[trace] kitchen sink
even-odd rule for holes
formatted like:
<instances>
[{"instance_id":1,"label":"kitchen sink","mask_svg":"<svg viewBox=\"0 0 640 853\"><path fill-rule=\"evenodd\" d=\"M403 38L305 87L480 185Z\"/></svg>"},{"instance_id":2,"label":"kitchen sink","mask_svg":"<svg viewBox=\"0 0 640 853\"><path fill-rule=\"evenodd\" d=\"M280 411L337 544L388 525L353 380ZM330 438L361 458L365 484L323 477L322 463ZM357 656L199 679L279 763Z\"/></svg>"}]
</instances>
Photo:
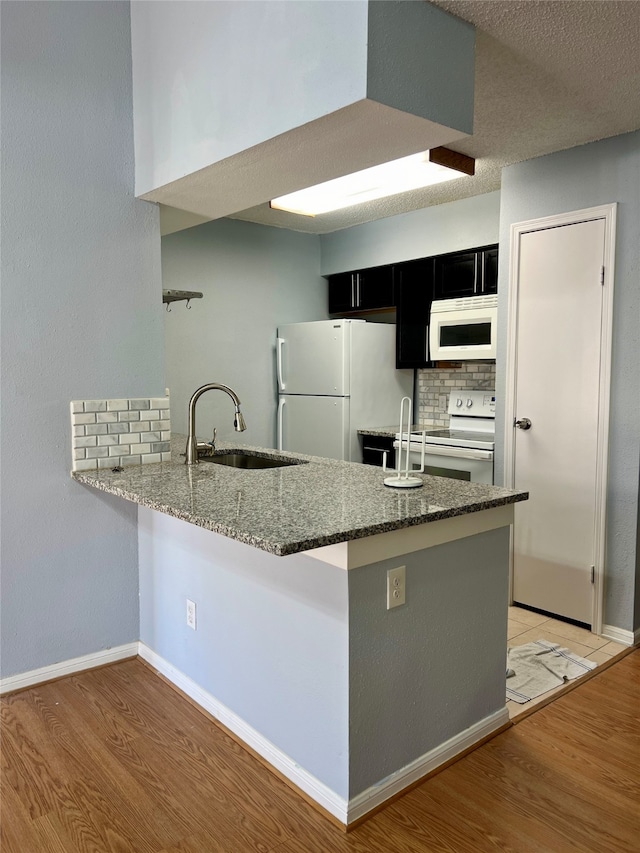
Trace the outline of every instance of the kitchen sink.
<instances>
[{"instance_id":1,"label":"kitchen sink","mask_svg":"<svg viewBox=\"0 0 640 853\"><path fill-rule=\"evenodd\" d=\"M293 460L278 458L260 456L255 454L232 451L223 451L212 456L203 456L199 458L199 462L208 462L242 469L255 470L285 467L301 464L305 464L303 460Z\"/></svg>"}]
</instances>

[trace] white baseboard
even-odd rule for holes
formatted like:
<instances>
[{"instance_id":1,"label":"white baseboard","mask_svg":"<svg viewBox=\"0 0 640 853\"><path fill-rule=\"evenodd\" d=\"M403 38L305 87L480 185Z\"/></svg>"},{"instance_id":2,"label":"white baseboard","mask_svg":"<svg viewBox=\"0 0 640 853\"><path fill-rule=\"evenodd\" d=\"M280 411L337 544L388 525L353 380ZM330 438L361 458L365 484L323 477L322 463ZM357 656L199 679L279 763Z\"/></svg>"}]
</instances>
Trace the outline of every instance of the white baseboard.
<instances>
[{"instance_id":1,"label":"white baseboard","mask_svg":"<svg viewBox=\"0 0 640 853\"><path fill-rule=\"evenodd\" d=\"M509 714L506 707L494 713L425 754L381 782L358 795L349 801L348 823L355 821L436 769L487 737L509 722Z\"/></svg>"},{"instance_id":2,"label":"white baseboard","mask_svg":"<svg viewBox=\"0 0 640 853\"><path fill-rule=\"evenodd\" d=\"M346 825L360 818L390 798L502 727L510 720L506 707L498 711L437 747L377 784L348 801L340 796L302 768L292 759L209 693L144 644L140 642L139 655L172 683L218 720L329 813Z\"/></svg>"},{"instance_id":3,"label":"white baseboard","mask_svg":"<svg viewBox=\"0 0 640 853\"><path fill-rule=\"evenodd\" d=\"M640 643L640 629L638 629L634 632L609 625L603 625L601 635L618 643L628 646L633 646Z\"/></svg>"},{"instance_id":4,"label":"white baseboard","mask_svg":"<svg viewBox=\"0 0 640 853\"><path fill-rule=\"evenodd\" d=\"M11 676L0 679L0 695L73 674L124 659L137 656L139 643L137 642L127 644L104 650Z\"/></svg>"},{"instance_id":5,"label":"white baseboard","mask_svg":"<svg viewBox=\"0 0 640 853\"><path fill-rule=\"evenodd\" d=\"M219 721L316 802L341 822L346 823L348 802L302 768L292 759L207 691L140 641L139 648L139 655L173 684Z\"/></svg>"}]
</instances>

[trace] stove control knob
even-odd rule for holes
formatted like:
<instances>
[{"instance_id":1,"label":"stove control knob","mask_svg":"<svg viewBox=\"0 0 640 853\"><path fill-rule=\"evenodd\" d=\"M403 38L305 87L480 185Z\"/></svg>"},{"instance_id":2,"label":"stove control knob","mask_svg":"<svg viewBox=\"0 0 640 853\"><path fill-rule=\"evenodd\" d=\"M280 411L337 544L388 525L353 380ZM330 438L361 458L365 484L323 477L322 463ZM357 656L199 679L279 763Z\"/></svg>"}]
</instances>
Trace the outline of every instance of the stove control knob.
<instances>
[{"instance_id":1,"label":"stove control knob","mask_svg":"<svg viewBox=\"0 0 640 853\"><path fill-rule=\"evenodd\" d=\"M467 408L471 408L473 404L473 402L471 398L467 399L466 404Z\"/></svg>"},{"instance_id":2,"label":"stove control knob","mask_svg":"<svg viewBox=\"0 0 640 853\"><path fill-rule=\"evenodd\" d=\"M461 398L457 398L456 401L456 405L459 409L461 407L463 402Z\"/></svg>"}]
</instances>

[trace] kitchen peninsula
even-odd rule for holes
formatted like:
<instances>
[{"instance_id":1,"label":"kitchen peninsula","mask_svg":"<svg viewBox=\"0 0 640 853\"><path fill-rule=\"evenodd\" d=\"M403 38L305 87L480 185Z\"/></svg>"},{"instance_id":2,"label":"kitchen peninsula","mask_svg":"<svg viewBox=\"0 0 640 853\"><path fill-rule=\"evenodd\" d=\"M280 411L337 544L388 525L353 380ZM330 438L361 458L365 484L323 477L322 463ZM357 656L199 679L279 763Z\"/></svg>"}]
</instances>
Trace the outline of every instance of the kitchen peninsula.
<instances>
[{"instance_id":1,"label":"kitchen peninsula","mask_svg":"<svg viewBox=\"0 0 640 853\"><path fill-rule=\"evenodd\" d=\"M422 776L506 724L505 671L509 544L514 502L527 499L526 493L424 475L423 488L399 491L384 486L380 468L243 446L245 451L298 463L264 470L243 470L208 462L186 467L180 454L185 442L175 437L171 462L73 473L77 481L139 504L140 654L345 826ZM388 570L405 567L406 604L387 609ZM186 599L197 604L196 631L185 625ZM219 443L221 453L240 446Z\"/></svg>"}]
</instances>

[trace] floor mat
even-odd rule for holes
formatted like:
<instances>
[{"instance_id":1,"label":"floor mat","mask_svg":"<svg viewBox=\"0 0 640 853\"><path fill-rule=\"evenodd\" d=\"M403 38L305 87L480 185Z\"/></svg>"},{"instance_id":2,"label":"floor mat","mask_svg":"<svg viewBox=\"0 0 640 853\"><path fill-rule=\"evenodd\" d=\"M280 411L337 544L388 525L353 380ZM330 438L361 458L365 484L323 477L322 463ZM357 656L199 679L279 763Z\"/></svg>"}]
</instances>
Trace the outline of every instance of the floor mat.
<instances>
[{"instance_id":1,"label":"floor mat","mask_svg":"<svg viewBox=\"0 0 640 853\"><path fill-rule=\"evenodd\" d=\"M596 667L596 663L585 659L559 645L543 640L539 640L524 645L509 648L507 656L507 670L506 693L507 699L523 704L567 682L587 673Z\"/></svg>"}]
</instances>

